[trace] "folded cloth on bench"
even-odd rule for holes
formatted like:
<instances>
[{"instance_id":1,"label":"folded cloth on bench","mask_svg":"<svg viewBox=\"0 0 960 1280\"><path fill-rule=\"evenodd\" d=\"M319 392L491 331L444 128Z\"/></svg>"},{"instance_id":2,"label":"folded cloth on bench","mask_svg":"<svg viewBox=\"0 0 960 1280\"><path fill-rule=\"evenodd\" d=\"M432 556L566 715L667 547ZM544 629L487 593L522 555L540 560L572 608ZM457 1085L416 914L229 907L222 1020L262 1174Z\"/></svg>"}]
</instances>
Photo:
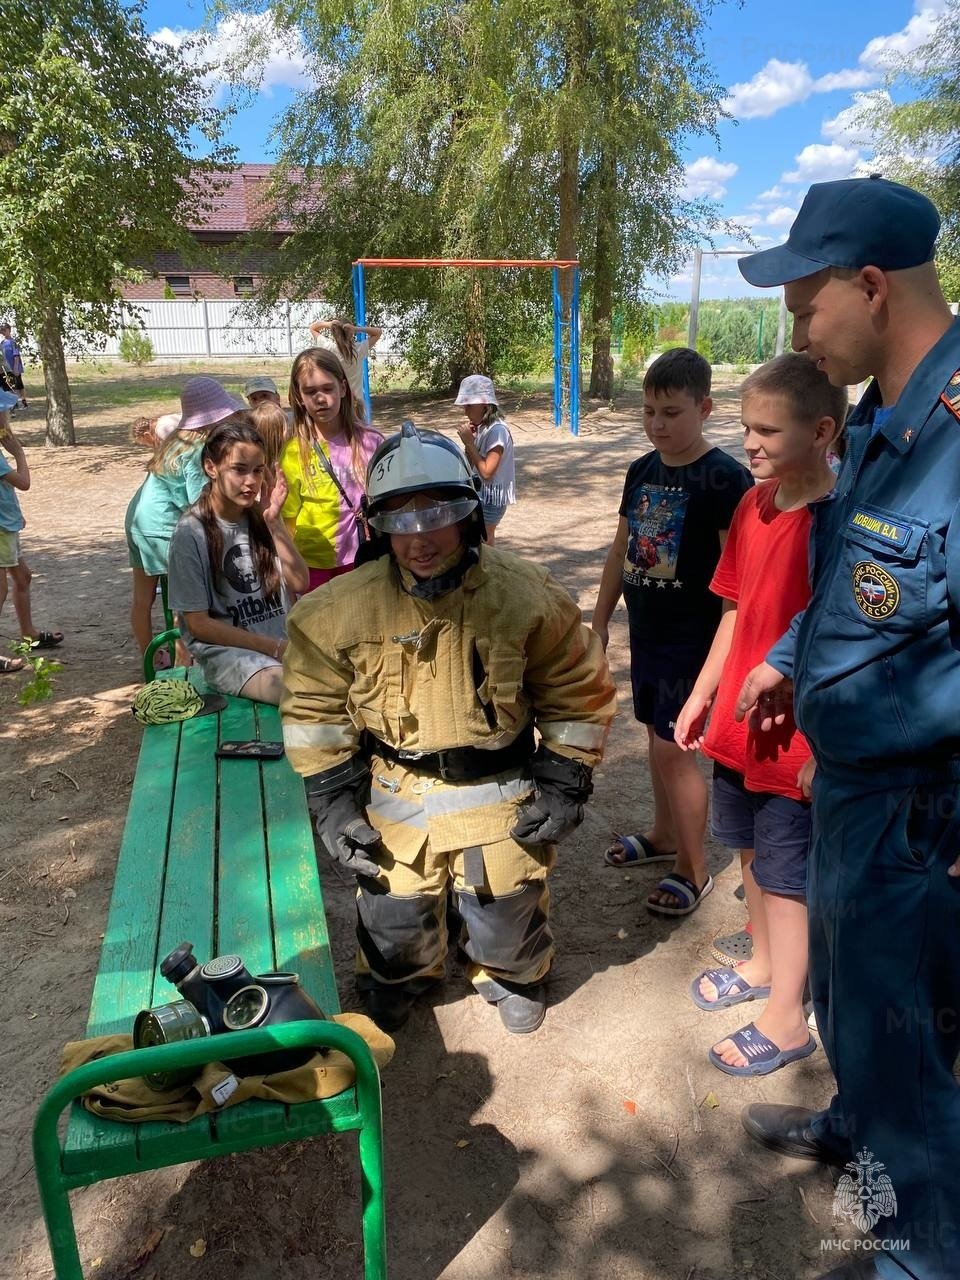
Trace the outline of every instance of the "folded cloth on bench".
<instances>
[{"instance_id":1,"label":"folded cloth on bench","mask_svg":"<svg viewBox=\"0 0 960 1280\"><path fill-rule=\"evenodd\" d=\"M286 1103L301 1103L331 1097L351 1087L355 1081L354 1067L347 1056L332 1048L324 1056L317 1052L306 1064L294 1069L263 1076L236 1077L222 1062L207 1063L195 1081L159 1093L148 1086L142 1078L130 1078L97 1086L79 1099L85 1109L102 1118L134 1123L152 1120L186 1122L207 1113L231 1107L249 1098ZM60 1070L62 1075L88 1062L133 1049L133 1035L117 1034L67 1043L62 1052ZM395 1051L394 1041L364 1015L348 1013L333 1015L330 1020L352 1029L365 1040L380 1070L388 1064Z\"/></svg>"}]
</instances>

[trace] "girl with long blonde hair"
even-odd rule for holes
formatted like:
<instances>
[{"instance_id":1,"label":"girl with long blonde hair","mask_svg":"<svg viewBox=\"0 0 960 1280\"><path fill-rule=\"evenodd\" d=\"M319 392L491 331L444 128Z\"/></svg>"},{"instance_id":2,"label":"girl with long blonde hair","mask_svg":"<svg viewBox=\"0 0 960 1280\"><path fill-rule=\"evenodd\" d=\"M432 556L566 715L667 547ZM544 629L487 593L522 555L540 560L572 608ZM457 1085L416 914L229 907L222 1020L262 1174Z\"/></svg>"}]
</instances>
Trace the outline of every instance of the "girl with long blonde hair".
<instances>
[{"instance_id":1,"label":"girl with long blonde hair","mask_svg":"<svg viewBox=\"0 0 960 1280\"><path fill-rule=\"evenodd\" d=\"M289 401L294 413L294 433L281 452L280 464L287 481L288 493L282 509L283 519L310 571L310 590L353 567L359 545L358 521L364 489L366 466L383 437L366 424L339 357L326 348L314 347L299 353L291 370Z\"/></svg>"}]
</instances>

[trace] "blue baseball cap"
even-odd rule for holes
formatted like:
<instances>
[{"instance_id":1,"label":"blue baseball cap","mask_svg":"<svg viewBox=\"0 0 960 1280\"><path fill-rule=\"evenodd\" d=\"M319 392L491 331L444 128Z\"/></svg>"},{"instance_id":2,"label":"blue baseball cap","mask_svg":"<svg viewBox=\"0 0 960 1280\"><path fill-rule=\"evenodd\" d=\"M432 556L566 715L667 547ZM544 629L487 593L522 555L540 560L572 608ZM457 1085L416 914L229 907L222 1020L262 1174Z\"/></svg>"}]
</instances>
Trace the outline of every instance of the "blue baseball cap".
<instances>
[{"instance_id":1,"label":"blue baseball cap","mask_svg":"<svg viewBox=\"0 0 960 1280\"><path fill-rule=\"evenodd\" d=\"M869 264L887 272L912 268L932 260L940 222L939 214L932 202L918 191L876 175L815 184L808 190L785 244L738 259L738 267L745 280L758 287L779 286L814 274L828 267L858 270Z\"/></svg>"}]
</instances>

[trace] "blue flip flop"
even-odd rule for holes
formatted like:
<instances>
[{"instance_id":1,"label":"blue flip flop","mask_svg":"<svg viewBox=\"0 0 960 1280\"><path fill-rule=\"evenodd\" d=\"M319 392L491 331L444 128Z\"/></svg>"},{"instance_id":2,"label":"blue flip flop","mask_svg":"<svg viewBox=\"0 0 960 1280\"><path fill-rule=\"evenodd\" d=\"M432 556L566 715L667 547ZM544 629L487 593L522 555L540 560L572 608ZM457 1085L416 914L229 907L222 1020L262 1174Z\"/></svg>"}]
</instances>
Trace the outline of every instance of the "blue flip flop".
<instances>
[{"instance_id":1,"label":"blue flip flop","mask_svg":"<svg viewBox=\"0 0 960 1280\"><path fill-rule=\"evenodd\" d=\"M611 867L622 869L664 862L673 862L676 857L676 851L667 852L658 850L643 834L631 835L624 835L614 832L615 842L604 854L604 862ZM618 843L624 852L621 859L615 859L614 854Z\"/></svg>"},{"instance_id":2,"label":"blue flip flop","mask_svg":"<svg viewBox=\"0 0 960 1280\"><path fill-rule=\"evenodd\" d=\"M770 986L753 986L732 968L724 967L707 969L699 974L690 985L691 997L698 1008L708 1011L727 1008L748 1001L767 998L770 993ZM718 990L717 1000L708 1000L700 993L699 984L703 978L709 979Z\"/></svg>"},{"instance_id":3,"label":"blue flip flop","mask_svg":"<svg viewBox=\"0 0 960 1280\"><path fill-rule=\"evenodd\" d=\"M650 912L666 916L685 916L695 911L703 899L712 891L714 884L713 877L708 875L706 882L699 890L694 882L676 873L673 873L664 877L658 884L653 892L667 892L678 898L683 905L676 907L652 903L648 900L646 906Z\"/></svg>"},{"instance_id":4,"label":"blue flip flop","mask_svg":"<svg viewBox=\"0 0 960 1280\"><path fill-rule=\"evenodd\" d=\"M751 1022L725 1038L732 1040L740 1052L749 1061L747 1066L739 1067L726 1064L712 1048L708 1052L708 1059L714 1067L729 1075L757 1077L767 1075L793 1062L807 1057L817 1049L817 1042L811 1034L805 1046L783 1051L771 1041Z\"/></svg>"}]
</instances>

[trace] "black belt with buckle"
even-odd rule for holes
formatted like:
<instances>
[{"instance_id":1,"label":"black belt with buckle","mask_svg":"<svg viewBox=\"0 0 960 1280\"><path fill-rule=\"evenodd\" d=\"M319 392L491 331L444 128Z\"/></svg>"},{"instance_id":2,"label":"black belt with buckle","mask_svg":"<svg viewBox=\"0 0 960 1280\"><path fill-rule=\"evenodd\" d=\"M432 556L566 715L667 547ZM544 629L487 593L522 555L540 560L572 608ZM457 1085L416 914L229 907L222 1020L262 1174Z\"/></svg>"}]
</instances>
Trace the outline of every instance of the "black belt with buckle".
<instances>
[{"instance_id":1,"label":"black belt with buckle","mask_svg":"<svg viewBox=\"0 0 960 1280\"><path fill-rule=\"evenodd\" d=\"M404 764L414 770L454 783L476 780L527 765L534 754L535 746L533 727L528 725L513 743L501 749L487 750L469 746L434 752L420 752L397 749L370 735L367 745L369 751L392 763Z\"/></svg>"}]
</instances>

